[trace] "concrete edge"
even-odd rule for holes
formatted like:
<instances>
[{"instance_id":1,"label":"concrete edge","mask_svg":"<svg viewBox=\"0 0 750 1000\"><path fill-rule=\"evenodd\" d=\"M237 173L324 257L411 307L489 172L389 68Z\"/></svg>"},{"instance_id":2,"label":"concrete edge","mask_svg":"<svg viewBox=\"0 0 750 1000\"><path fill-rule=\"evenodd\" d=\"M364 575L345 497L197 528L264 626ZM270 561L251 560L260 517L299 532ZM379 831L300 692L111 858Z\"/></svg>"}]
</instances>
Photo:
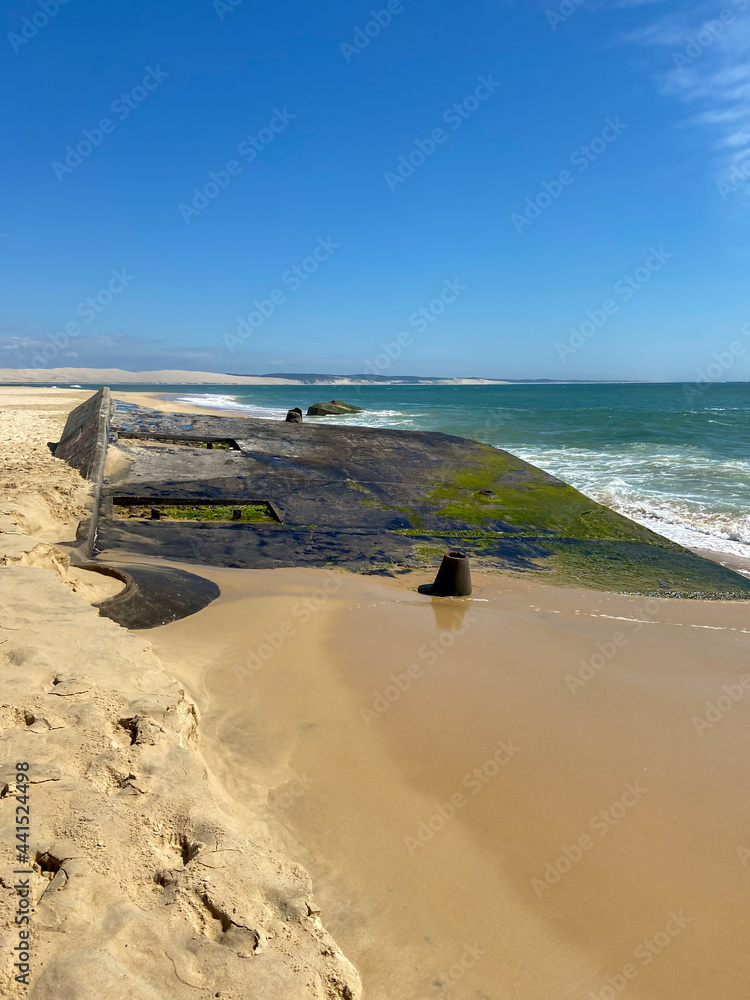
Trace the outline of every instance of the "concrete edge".
<instances>
[{"instance_id":1,"label":"concrete edge","mask_svg":"<svg viewBox=\"0 0 750 1000\"><path fill-rule=\"evenodd\" d=\"M77 550L73 550L74 562L79 563L78 555L87 560L93 556L99 519L99 512L109 438L109 428L112 409L111 389L105 386L69 414L61 439L54 453L76 469L93 484L89 517L81 520L77 533Z\"/></svg>"}]
</instances>

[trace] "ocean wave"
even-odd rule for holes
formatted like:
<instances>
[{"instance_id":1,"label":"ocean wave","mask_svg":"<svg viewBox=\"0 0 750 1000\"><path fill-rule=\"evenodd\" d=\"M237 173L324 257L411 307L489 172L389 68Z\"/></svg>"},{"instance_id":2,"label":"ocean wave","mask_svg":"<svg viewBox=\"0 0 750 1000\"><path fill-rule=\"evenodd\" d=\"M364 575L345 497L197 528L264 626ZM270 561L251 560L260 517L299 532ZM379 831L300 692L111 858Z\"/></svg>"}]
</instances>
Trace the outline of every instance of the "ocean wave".
<instances>
[{"instance_id":1,"label":"ocean wave","mask_svg":"<svg viewBox=\"0 0 750 1000\"><path fill-rule=\"evenodd\" d=\"M177 397L177 402L207 408L225 410L236 412L246 416L252 416L267 419L282 419L286 417L287 409L282 409L275 407L267 407L256 404L241 403L236 396L216 394L198 394L194 395L184 395Z\"/></svg>"},{"instance_id":2,"label":"ocean wave","mask_svg":"<svg viewBox=\"0 0 750 1000\"><path fill-rule=\"evenodd\" d=\"M407 413L397 410L369 410L352 416L346 420L348 424L354 423L358 426L362 426L378 428L415 429L420 429L419 414ZM337 418L326 418L333 421Z\"/></svg>"},{"instance_id":3,"label":"ocean wave","mask_svg":"<svg viewBox=\"0 0 750 1000\"><path fill-rule=\"evenodd\" d=\"M689 548L698 548L737 555L750 558L750 518L743 517L738 518L731 513L692 510L675 500L640 500L624 499L602 492L596 499L657 533Z\"/></svg>"},{"instance_id":4,"label":"ocean wave","mask_svg":"<svg viewBox=\"0 0 750 1000\"><path fill-rule=\"evenodd\" d=\"M517 449L519 456L570 484L591 498L681 545L750 558L750 518L745 514L748 483L750 479L750 462L735 460L712 462L699 453L669 449L664 451L639 449L638 456L628 452L620 454L598 453L581 449L556 449L548 451Z\"/></svg>"},{"instance_id":5,"label":"ocean wave","mask_svg":"<svg viewBox=\"0 0 750 1000\"><path fill-rule=\"evenodd\" d=\"M208 408L232 411L247 416L269 419L285 419L288 409L254 403L240 402L241 397L224 394L207 394L183 395L177 397L177 402ZM323 420L328 423L334 423L343 420L348 424L355 423L362 426L392 426L409 424L416 427L413 414L407 414L399 410L372 410L352 415L340 414L323 417L311 417L307 419L318 421Z\"/></svg>"}]
</instances>

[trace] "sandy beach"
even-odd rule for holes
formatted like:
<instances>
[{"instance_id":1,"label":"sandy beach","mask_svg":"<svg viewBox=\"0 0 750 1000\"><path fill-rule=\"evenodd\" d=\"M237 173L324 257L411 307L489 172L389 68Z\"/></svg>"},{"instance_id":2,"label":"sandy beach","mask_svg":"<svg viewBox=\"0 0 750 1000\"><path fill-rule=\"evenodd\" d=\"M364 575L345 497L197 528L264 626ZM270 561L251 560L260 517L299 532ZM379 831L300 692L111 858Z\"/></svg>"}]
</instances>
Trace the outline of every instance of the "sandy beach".
<instances>
[{"instance_id":1,"label":"sandy beach","mask_svg":"<svg viewBox=\"0 0 750 1000\"><path fill-rule=\"evenodd\" d=\"M718 6L638 0L468 3L280 4L219 0L184 5L26 0L6 7L5 201L0 219L0 258L5 277L0 345L0 1000L750 1000L750 309L746 278L750 224L750 0Z\"/></svg>"},{"instance_id":2,"label":"sandy beach","mask_svg":"<svg viewBox=\"0 0 750 1000\"><path fill-rule=\"evenodd\" d=\"M194 902L207 894L214 912L229 913L230 934L267 927L259 997L347 998L358 994L355 965L367 1000L536 1000L540 998L666 1000L708 996L744 1000L749 964L745 954L750 812L743 790L748 741L750 602L657 599L551 587L517 574L475 573L472 599L435 599L416 593L427 573L372 578L333 569L199 570L221 588L221 598L191 618L132 634L99 617L54 567L28 558L2 569L15 611L4 612L4 722L8 763L29 752L63 780L38 785L39 839L68 866L82 851L96 879L80 879L76 906L68 913L49 865L34 876L47 980L32 997L99 997L113 967L135 985L138 997L216 996L210 970L228 984L221 997L243 997L241 959L231 961ZM83 393L2 389L0 407L8 430L1 464L6 490L0 541L15 558L34 548L19 533L48 543L70 541L85 505L86 484L45 449ZM183 846L237 852L241 886L227 903L228 882L196 888ZM84 956L87 932L106 959L90 992L81 992L70 955ZM59 731L48 695L56 668L69 680L87 676L86 692L74 687ZM117 719L139 715L155 719L164 738L119 743ZM164 870L174 906L163 928L163 898L153 872ZM85 816L101 816L97 837L81 837ZM51 659L60 628L73 652ZM66 920L70 932L63 944L45 929ZM20 648L35 650L24 675ZM121 790L135 786L138 810ZM249 914L233 924L232 905ZM86 951L82 968L97 969ZM294 978L295 962L310 974Z\"/></svg>"}]
</instances>

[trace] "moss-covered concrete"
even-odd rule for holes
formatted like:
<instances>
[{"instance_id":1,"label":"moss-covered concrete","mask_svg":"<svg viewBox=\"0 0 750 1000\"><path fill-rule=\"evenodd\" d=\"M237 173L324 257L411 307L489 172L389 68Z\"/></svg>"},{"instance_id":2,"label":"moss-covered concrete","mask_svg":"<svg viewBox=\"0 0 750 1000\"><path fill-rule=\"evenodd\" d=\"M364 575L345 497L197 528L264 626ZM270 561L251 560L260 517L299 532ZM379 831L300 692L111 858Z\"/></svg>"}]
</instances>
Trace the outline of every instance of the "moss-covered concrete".
<instances>
[{"instance_id":1,"label":"moss-covered concrete","mask_svg":"<svg viewBox=\"0 0 750 1000\"><path fill-rule=\"evenodd\" d=\"M437 507L436 515L455 524L454 530L442 530L437 537L458 542L479 560L502 559L503 537L526 541L539 554L529 556L557 583L628 592L693 597L750 597L748 581L716 563L704 559L627 518L599 504L578 491L506 453L483 445L467 468L452 473L445 483L432 487L426 498ZM418 537L413 529L403 533Z\"/></svg>"},{"instance_id":2,"label":"moss-covered concrete","mask_svg":"<svg viewBox=\"0 0 750 1000\"><path fill-rule=\"evenodd\" d=\"M692 553L603 506L511 454L471 440L443 434L373 429L353 426L164 414L129 407L114 418L122 431L156 437L231 440L238 450L147 448L122 440L133 461L107 487L107 493L151 499L204 500L237 504L244 498L271 501L284 524L127 522L103 516L99 545L233 566L342 566L358 572L395 572L406 567L437 566L444 550L460 546L471 554L475 566L536 575L550 582L632 593L713 597L750 597L750 580Z\"/></svg>"},{"instance_id":3,"label":"moss-covered concrete","mask_svg":"<svg viewBox=\"0 0 750 1000\"><path fill-rule=\"evenodd\" d=\"M156 510L159 519L189 521L214 522L253 522L277 523L265 505L254 505L226 506L217 504L207 505L162 505L154 503L147 505L130 504L116 508L116 516L125 519L155 520L152 513ZM235 511L240 515L235 519Z\"/></svg>"}]
</instances>

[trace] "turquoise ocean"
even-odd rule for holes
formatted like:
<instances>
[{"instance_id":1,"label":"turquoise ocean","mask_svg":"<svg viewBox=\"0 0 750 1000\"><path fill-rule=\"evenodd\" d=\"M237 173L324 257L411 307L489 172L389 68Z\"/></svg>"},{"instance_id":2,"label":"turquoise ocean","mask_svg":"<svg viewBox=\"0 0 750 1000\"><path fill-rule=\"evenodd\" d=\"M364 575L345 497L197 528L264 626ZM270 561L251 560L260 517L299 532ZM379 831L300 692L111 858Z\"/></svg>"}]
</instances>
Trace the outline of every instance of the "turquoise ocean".
<instances>
[{"instance_id":1,"label":"turquoise ocean","mask_svg":"<svg viewBox=\"0 0 750 1000\"><path fill-rule=\"evenodd\" d=\"M366 408L357 416L309 419L412 430L433 430L471 437L508 450L542 468L594 498L686 546L750 557L750 383L660 384L525 384L466 386L407 385L385 386L120 386L120 390L176 394L180 400L252 416L283 420L288 409L336 397Z\"/></svg>"}]
</instances>

